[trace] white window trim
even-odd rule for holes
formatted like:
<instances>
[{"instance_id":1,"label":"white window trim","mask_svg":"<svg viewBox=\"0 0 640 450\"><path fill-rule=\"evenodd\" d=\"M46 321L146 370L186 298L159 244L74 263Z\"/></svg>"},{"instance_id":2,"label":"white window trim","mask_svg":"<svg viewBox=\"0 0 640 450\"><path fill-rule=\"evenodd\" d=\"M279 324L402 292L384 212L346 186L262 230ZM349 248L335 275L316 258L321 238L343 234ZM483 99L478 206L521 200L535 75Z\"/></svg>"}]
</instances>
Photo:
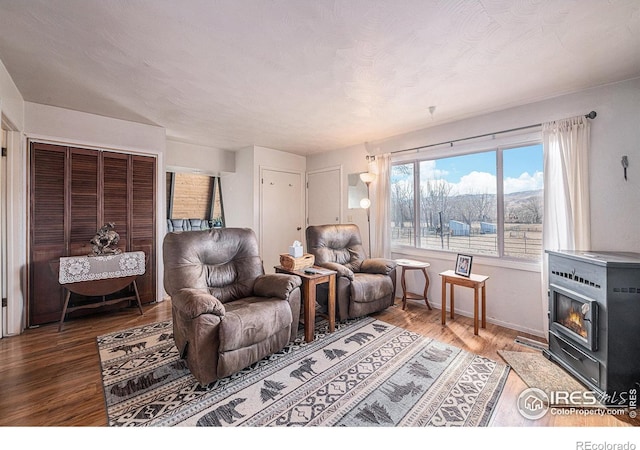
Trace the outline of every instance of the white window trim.
<instances>
[{"instance_id":1,"label":"white window trim","mask_svg":"<svg viewBox=\"0 0 640 450\"><path fill-rule=\"evenodd\" d=\"M485 255L473 254L473 261L474 265L486 266L517 270L540 273L542 269L542 261L532 261L516 259L507 257L489 256ZM447 251L435 249L426 249L407 246L396 245L391 248L391 252L392 256L397 255L404 257L427 261L438 260L450 262L453 268L458 253L454 251Z\"/></svg>"},{"instance_id":2,"label":"white window trim","mask_svg":"<svg viewBox=\"0 0 640 450\"><path fill-rule=\"evenodd\" d=\"M513 132L496 134L488 137L467 140L463 142L444 143L436 146L403 152L391 156L391 165L440 159L490 151L506 150L524 146L542 144L542 132L540 128L534 131L529 130L525 132L521 130ZM493 256L489 255L474 254L474 261L483 265L537 272L541 272L542 256L540 261L530 261L523 259L518 259L507 256L498 256L504 253L500 247L499 255ZM437 259L455 261L457 252L451 251L417 247L414 242L414 246L391 244L391 253L420 257L433 257ZM502 157L496 165L496 177L503 176ZM503 182L497 186L497 194L503 195ZM504 233L504 218L499 227ZM503 241L499 247L504 246Z\"/></svg>"}]
</instances>

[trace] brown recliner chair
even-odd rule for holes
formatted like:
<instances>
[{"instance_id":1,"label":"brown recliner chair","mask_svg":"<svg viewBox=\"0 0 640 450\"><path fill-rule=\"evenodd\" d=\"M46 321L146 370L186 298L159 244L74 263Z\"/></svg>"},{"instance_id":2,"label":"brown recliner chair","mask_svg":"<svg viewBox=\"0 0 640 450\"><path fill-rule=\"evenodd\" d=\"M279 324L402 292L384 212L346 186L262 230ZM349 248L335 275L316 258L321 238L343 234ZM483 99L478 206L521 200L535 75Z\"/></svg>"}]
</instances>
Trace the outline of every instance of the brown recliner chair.
<instances>
[{"instance_id":1,"label":"brown recliner chair","mask_svg":"<svg viewBox=\"0 0 640 450\"><path fill-rule=\"evenodd\" d=\"M378 258L366 258L358 226L351 224L341 224L339 225L326 225L310 226L306 229L307 251L315 256L315 264L325 268L337 271L336 282L336 313L339 320L358 317L380 311L392 305L395 299L396 281L396 262L390 259Z\"/></svg>"},{"instance_id":2,"label":"brown recliner chair","mask_svg":"<svg viewBox=\"0 0 640 450\"><path fill-rule=\"evenodd\" d=\"M167 234L163 241L164 263L164 288L171 297L174 339L180 354L197 380L204 385L232 374L279 350L296 337L301 306L300 277L283 274L265 274L255 234L251 229L228 228Z\"/></svg>"}]
</instances>

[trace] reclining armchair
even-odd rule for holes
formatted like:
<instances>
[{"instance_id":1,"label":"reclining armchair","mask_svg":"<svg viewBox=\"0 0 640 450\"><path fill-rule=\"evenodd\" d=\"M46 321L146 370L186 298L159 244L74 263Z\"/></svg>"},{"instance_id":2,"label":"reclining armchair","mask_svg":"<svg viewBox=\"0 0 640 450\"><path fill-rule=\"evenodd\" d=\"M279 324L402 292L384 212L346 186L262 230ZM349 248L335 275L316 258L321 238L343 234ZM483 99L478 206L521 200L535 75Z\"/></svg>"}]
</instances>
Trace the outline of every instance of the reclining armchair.
<instances>
[{"instance_id":1,"label":"reclining armchair","mask_svg":"<svg viewBox=\"0 0 640 450\"><path fill-rule=\"evenodd\" d=\"M315 264L325 268L337 271L336 280L336 313L339 320L367 315L384 309L394 304L396 285L396 264L393 260L381 258L366 258L359 229L355 224L341 224L339 225L326 225L310 226L306 229L307 251L315 256Z\"/></svg>"},{"instance_id":2,"label":"reclining armchair","mask_svg":"<svg viewBox=\"0 0 640 450\"><path fill-rule=\"evenodd\" d=\"M301 304L300 277L283 274L265 274L255 234L251 229L226 228L178 233L168 233L163 241L164 288L171 297L174 339L181 358L185 359L189 370L202 385L230 375L281 349L297 335Z\"/></svg>"}]
</instances>

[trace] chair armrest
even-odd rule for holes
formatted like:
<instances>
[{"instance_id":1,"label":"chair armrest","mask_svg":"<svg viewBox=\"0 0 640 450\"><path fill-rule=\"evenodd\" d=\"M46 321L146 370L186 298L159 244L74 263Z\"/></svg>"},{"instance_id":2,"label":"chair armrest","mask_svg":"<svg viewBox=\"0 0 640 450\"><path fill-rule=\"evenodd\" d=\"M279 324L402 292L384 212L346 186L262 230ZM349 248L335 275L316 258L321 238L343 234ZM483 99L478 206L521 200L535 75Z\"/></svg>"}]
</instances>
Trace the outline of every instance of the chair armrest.
<instances>
[{"instance_id":1,"label":"chair armrest","mask_svg":"<svg viewBox=\"0 0 640 450\"><path fill-rule=\"evenodd\" d=\"M254 286L254 295L262 297L273 297L280 298L284 300L288 299L291 292L296 288L301 287L302 281L300 277L295 275L276 273L277 274L267 274L259 276L256 280Z\"/></svg>"},{"instance_id":2,"label":"chair armrest","mask_svg":"<svg viewBox=\"0 0 640 450\"><path fill-rule=\"evenodd\" d=\"M192 319L204 314L213 314L222 317L227 313L224 305L215 297L209 294L206 290L199 289L183 288L171 298L172 305L174 306L187 316Z\"/></svg>"},{"instance_id":3,"label":"chair armrest","mask_svg":"<svg viewBox=\"0 0 640 450\"><path fill-rule=\"evenodd\" d=\"M367 273L388 275L390 272L396 268L397 264L394 260L383 258L372 258L364 260L361 266L361 272Z\"/></svg>"},{"instance_id":4,"label":"chair armrest","mask_svg":"<svg viewBox=\"0 0 640 450\"><path fill-rule=\"evenodd\" d=\"M325 262L327 263L318 264L322 267L327 269L337 271L337 277L345 277L352 281L354 280L354 275L353 271L346 267L341 264L332 262Z\"/></svg>"}]
</instances>

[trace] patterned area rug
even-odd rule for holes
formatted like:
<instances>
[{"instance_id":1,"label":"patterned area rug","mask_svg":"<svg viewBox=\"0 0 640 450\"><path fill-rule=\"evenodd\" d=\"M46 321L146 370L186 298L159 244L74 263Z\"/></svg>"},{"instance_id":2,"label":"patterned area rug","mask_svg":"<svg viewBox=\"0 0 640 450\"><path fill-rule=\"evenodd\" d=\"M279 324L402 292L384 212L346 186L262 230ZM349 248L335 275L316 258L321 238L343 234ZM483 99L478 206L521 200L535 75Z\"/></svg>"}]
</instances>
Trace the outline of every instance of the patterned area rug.
<instances>
[{"instance_id":1,"label":"patterned area rug","mask_svg":"<svg viewBox=\"0 0 640 450\"><path fill-rule=\"evenodd\" d=\"M172 323L168 321L97 337L109 426L369 426L486 426L489 422L509 372L509 366L368 317L338 324L334 333L326 333L326 324L317 324L315 341L306 344L302 335L283 350L230 377L202 386L195 380L179 357L172 338Z\"/></svg>"},{"instance_id":2,"label":"patterned area rug","mask_svg":"<svg viewBox=\"0 0 640 450\"><path fill-rule=\"evenodd\" d=\"M565 370L553 362L549 360L540 352L522 352L498 350L498 353L504 360L516 373L528 387L540 389L551 397L555 398L558 396L551 396L551 392L584 392L589 390ZM575 402L576 396L572 402L562 396L550 406L565 407L586 406ZM596 405L588 405L599 408L603 406L599 403Z\"/></svg>"}]
</instances>

